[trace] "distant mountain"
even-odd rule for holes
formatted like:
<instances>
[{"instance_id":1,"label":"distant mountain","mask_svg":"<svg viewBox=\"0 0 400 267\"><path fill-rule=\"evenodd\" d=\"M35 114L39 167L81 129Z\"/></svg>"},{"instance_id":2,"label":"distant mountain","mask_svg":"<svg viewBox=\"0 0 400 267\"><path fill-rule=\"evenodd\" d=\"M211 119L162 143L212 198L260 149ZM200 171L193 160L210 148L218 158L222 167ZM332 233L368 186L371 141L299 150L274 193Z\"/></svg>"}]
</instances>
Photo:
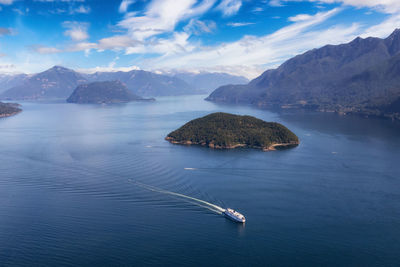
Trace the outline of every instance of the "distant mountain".
<instances>
[{"instance_id":1,"label":"distant mountain","mask_svg":"<svg viewBox=\"0 0 400 267\"><path fill-rule=\"evenodd\" d=\"M328 45L318 49L314 49L288 60L276 69L268 70L246 85L233 85L223 86L216 89L206 100L220 102L254 104L260 106L279 106L285 108L310 108L325 111L331 111L393 117L400 118L400 30L396 30L387 39L373 38L357 38L350 43L339 45Z\"/></svg>"},{"instance_id":2,"label":"distant mountain","mask_svg":"<svg viewBox=\"0 0 400 267\"><path fill-rule=\"evenodd\" d=\"M153 99L145 99L134 94L120 81L106 81L102 82L94 82L87 84L83 84L78 86L67 100L67 102L72 103L90 104L111 103L124 103L132 101L143 100L155 100Z\"/></svg>"},{"instance_id":3,"label":"distant mountain","mask_svg":"<svg viewBox=\"0 0 400 267\"><path fill-rule=\"evenodd\" d=\"M185 72L175 73L174 77L178 78L184 81L200 92L207 93L211 93L216 88L224 85L235 84L246 84L250 81L248 79L242 76L236 76L225 73L217 73L205 72L195 73Z\"/></svg>"},{"instance_id":4,"label":"distant mountain","mask_svg":"<svg viewBox=\"0 0 400 267\"><path fill-rule=\"evenodd\" d=\"M15 86L22 84L29 76L26 74L7 75L1 75L0 73L0 93L1 93Z\"/></svg>"},{"instance_id":5,"label":"distant mountain","mask_svg":"<svg viewBox=\"0 0 400 267\"><path fill-rule=\"evenodd\" d=\"M127 88L137 95L149 97L162 96L169 96L186 95L199 94L196 90L184 81L178 78L165 75L163 75L141 70L134 70L127 72L97 72L93 74L86 74L85 76L88 81L101 81L118 80L126 84Z\"/></svg>"},{"instance_id":6,"label":"distant mountain","mask_svg":"<svg viewBox=\"0 0 400 267\"><path fill-rule=\"evenodd\" d=\"M0 99L10 99L33 100L57 98L67 98L78 85L88 81L80 74L72 70L59 66L55 66L50 69L27 78L22 84L15 86L7 90L0 95Z\"/></svg>"},{"instance_id":7,"label":"distant mountain","mask_svg":"<svg viewBox=\"0 0 400 267\"><path fill-rule=\"evenodd\" d=\"M127 72L98 72L91 74L78 73L73 70L58 66L54 66L53 68L34 75L18 74L20 75L0 75L0 99L15 100L37 100L61 98L66 99L78 85L90 82L107 81L111 81L118 80L125 84L130 91L137 95L146 97L161 96L169 96L188 95L209 93L210 89L225 84L243 83L247 82L246 78L222 73L202 73L198 74L180 73L173 76L163 75L141 70L134 70Z\"/></svg>"}]
</instances>

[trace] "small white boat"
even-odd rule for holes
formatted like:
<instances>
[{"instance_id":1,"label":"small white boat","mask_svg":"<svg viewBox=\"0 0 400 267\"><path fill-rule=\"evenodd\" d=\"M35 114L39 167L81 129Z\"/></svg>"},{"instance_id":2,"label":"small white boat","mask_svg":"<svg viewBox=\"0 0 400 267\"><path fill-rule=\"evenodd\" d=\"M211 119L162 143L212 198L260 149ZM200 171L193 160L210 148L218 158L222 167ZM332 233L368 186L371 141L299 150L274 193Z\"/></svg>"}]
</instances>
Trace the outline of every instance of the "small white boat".
<instances>
[{"instance_id":1,"label":"small white boat","mask_svg":"<svg viewBox=\"0 0 400 267\"><path fill-rule=\"evenodd\" d=\"M236 222L243 223L246 221L245 216L238 212L232 209L228 208L223 212L225 216L232 220Z\"/></svg>"}]
</instances>

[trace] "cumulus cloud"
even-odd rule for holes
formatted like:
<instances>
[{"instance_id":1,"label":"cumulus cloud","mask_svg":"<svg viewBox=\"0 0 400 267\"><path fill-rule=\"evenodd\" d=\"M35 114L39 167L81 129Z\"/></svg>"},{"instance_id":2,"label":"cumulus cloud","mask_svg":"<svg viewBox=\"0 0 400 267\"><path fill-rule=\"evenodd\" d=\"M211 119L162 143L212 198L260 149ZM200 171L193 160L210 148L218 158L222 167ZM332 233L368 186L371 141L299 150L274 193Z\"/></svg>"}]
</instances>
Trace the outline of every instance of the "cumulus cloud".
<instances>
[{"instance_id":1,"label":"cumulus cloud","mask_svg":"<svg viewBox=\"0 0 400 267\"><path fill-rule=\"evenodd\" d=\"M218 6L217 7L223 14L225 16L231 16L236 14L240 9L242 5L242 1L240 0L222 0Z\"/></svg>"},{"instance_id":2,"label":"cumulus cloud","mask_svg":"<svg viewBox=\"0 0 400 267\"><path fill-rule=\"evenodd\" d=\"M80 41L88 39L89 36L87 32L88 28L88 23L79 22L71 21L67 21L63 22L62 26L67 29L64 33L65 36L69 36L73 41Z\"/></svg>"}]
</instances>

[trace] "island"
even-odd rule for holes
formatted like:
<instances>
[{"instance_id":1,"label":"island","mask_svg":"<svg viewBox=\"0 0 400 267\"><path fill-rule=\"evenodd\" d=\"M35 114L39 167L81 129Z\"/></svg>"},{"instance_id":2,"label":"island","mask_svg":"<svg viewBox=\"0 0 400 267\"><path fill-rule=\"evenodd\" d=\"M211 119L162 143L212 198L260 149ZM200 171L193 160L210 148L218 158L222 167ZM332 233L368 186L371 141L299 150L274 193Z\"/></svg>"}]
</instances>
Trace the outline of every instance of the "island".
<instances>
[{"instance_id":1,"label":"island","mask_svg":"<svg viewBox=\"0 0 400 267\"><path fill-rule=\"evenodd\" d=\"M154 101L154 98L146 99L136 95L130 91L122 82L118 81L103 81L101 82L95 82L84 84L78 86L67 100L68 103L91 104L102 104L121 103L125 103L133 101Z\"/></svg>"},{"instance_id":2,"label":"island","mask_svg":"<svg viewBox=\"0 0 400 267\"><path fill-rule=\"evenodd\" d=\"M297 136L287 128L281 124L274 122L266 122L260 119L250 116L243 116L219 112L207 115L207 116L192 120L173 132L169 133L165 139L173 144L194 145L199 145L217 149L229 149L241 147L246 148L256 148L264 151L268 151L285 148L294 147L300 144Z\"/></svg>"},{"instance_id":3,"label":"island","mask_svg":"<svg viewBox=\"0 0 400 267\"><path fill-rule=\"evenodd\" d=\"M6 103L0 102L0 118L5 117L7 117L15 115L22 111L19 104L13 103Z\"/></svg>"}]
</instances>

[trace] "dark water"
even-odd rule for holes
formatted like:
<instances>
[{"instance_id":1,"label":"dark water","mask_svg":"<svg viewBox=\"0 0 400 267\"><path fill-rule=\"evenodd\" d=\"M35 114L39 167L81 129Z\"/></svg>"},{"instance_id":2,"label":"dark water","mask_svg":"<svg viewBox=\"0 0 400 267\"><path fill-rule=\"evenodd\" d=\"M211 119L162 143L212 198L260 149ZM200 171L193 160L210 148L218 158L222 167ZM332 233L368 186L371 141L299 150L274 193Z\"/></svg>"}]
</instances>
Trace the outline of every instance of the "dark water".
<instances>
[{"instance_id":1,"label":"dark water","mask_svg":"<svg viewBox=\"0 0 400 267\"><path fill-rule=\"evenodd\" d=\"M98 106L55 103L24 103L24 113L0 121L0 265L5 266L100 266L184 265L189 266L372 266L380 265L393 266L400 264L400 125L389 121L338 116L331 114L278 114L246 107L220 106L204 101L198 96L193 97L161 98L155 103L135 103L113 106ZM187 121L214 111L222 111L254 115L265 120L282 122L301 138L301 146L291 150L271 152L244 150L217 151L199 147L187 147L170 144L163 139L167 134ZM169 195L151 191L137 185L134 181L202 199L223 207L231 207L245 213L247 220L245 226L238 225L213 212L190 201Z\"/></svg>"}]
</instances>

